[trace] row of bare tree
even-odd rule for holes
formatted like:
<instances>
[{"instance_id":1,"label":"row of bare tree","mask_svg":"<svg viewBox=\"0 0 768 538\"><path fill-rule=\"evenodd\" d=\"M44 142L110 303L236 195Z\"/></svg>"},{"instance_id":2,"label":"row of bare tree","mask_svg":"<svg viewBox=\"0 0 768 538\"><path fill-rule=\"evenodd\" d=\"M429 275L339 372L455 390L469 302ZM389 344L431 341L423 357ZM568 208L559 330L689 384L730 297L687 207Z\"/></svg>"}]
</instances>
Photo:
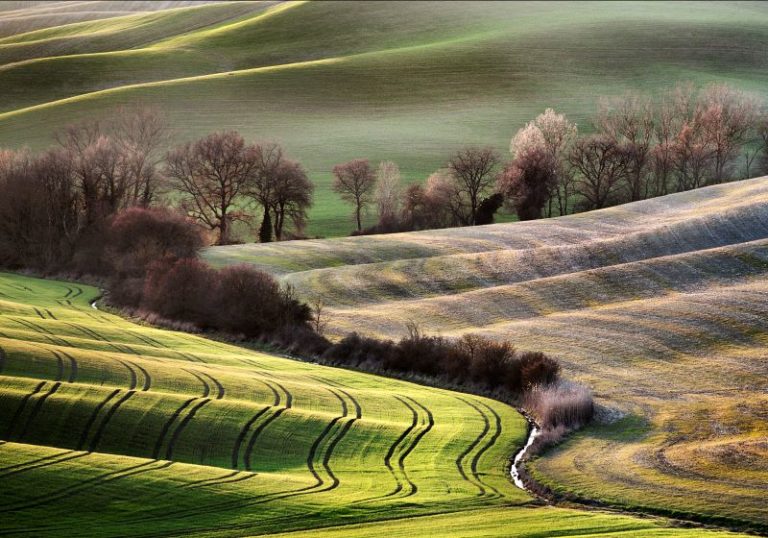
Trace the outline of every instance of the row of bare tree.
<instances>
[{"instance_id":1,"label":"row of bare tree","mask_svg":"<svg viewBox=\"0 0 768 538\"><path fill-rule=\"evenodd\" d=\"M768 115L757 98L724 84L714 84L697 91L691 84L681 84L654 101L650 97L636 94L602 100L590 134L579 137L578 128L563 115L549 109L518 131L512 140L510 148L513 158L500 177L497 187L522 220L592 209L664 195L758 174L768 172Z\"/></svg>"},{"instance_id":2,"label":"row of bare tree","mask_svg":"<svg viewBox=\"0 0 768 538\"><path fill-rule=\"evenodd\" d=\"M375 172L366 160L356 160L334 167L335 189L344 200L354 205L358 232L362 230L361 215L368 206L375 205L378 211L378 223L367 231L373 233L491 223L495 212L504 204L516 212L522 221L600 208L768 172L768 114L756 97L723 84L714 84L697 91L691 84L681 84L654 101L648 96L633 94L603 99L588 134L580 135L577 125L549 108L517 132L510 143L511 161L502 167L502 158L491 148L464 148L449 158L445 167L432 174L425 183L403 186L399 170L393 162L382 162Z\"/></svg>"}]
</instances>

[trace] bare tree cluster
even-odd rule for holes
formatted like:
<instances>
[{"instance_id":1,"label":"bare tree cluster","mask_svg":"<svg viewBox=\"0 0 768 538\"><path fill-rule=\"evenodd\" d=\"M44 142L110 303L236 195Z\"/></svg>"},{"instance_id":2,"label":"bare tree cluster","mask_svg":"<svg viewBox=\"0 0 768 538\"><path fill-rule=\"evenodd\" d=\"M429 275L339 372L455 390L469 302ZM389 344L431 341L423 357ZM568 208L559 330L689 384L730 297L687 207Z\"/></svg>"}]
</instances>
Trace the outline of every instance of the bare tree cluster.
<instances>
[{"instance_id":1,"label":"bare tree cluster","mask_svg":"<svg viewBox=\"0 0 768 538\"><path fill-rule=\"evenodd\" d=\"M212 232L218 232L217 245L230 243L232 223L239 221L248 222L251 216L245 211L249 203L254 203L263 211L259 237L261 242L268 242L275 238L283 240L287 217L300 232L306 222L307 210L312 204L313 185L300 164L286 158L281 147L275 144L248 144L239 133L231 131L213 133L197 141L182 145L169 152L166 158L165 174L182 196L182 208Z\"/></svg>"},{"instance_id":2,"label":"bare tree cluster","mask_svg":"<svg viewBox=\"0 0 768 538\"><path fill-rule=\"evenodd\" d=\"M499 179L496 189L505 195L508 205L514 207L521 219L537 218L545 213L551 217L555 206L561 216L575 210L599 209L607 206L695 188L768 171L768 122L757 98L724 84L712 84L698 91L690 84L681 84L655 102L646 96L630 93L620 97L601 100L591 133L579 137L576 126L550 108L519 131L512 140L510 148L513 159ZM739 174L738 163L744 157L743 176Z\"/></svg>"},{"instance_id":3,"label":"bare tree cluster","mask_svg":"<svg viewBox=\"0 0 768 538\"><path fill-rule=\"evenodd\" d=\"M67 127L55 135L57 145L36 155L26 150L0 152L0 258L5 266L27 266L39 269L60 268L70 263L76 247L97 236L104 223L121 210L132 206L148 207L156 196L159 181L158 166L167 131L163 117L152 108L120 108L107 120L85 122Z\"/></svg>"}]
</instances>

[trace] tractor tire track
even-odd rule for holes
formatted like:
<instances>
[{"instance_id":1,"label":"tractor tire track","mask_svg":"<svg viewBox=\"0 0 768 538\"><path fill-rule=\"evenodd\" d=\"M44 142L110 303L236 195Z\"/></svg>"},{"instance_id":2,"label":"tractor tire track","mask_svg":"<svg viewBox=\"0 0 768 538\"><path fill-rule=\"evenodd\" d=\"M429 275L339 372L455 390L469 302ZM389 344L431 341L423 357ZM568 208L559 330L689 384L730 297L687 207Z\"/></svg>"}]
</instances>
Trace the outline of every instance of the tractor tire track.
<instances>
[{"instance_id":1,"label":"tractor tire track","mask_svg":"<svg viewBox=\"0 0 768 538\"><path fill-rule=\"evenodd\" d=\"M140 365L135 363L130 363L141 372L144 377L143 385L141 391L146 392L151 388L152 380L150 375L147 370Z\"/></svg>"},{"instance_id":2,"label":"tractor tire track","mask_svg":"<svg viewBox=\"0 0 768 538\"><path fill-rule=\"evenodd\" d=\"M384 463L396 483L395 489L387 494L366 499L360 502L369 502L394 496L401 492L404 488L403 482L407 482L410 489L415 489L415 484L412 483L405 472L404 463L404 458L397 458L397 465L403 477L402 481L392 464L392 459L400 446L411 433L418 425L419 415L415 408L405 400L399 396L395 396L395 399L401 402L411 413L412 418L411 423L397 438L390 446L385 456Z\"/></svg>"},{"instance_id":3,"label":"tractor tire track","mask_svg":"<svg viewBox=\"0 0 768 538\"><path fill-rule=\"evenodd\" d=\"M181 406L174 411L164 424L162 428L159 436L155 444L152 454L152 459L158 459L166 436L172 425L184 410L196 400L199 398L194 397L183 402Z\"/></svg>"},{"instance_id":4,"label":"tractor tire track","mask_svg":"<svg viewBox=\"0 0 768 538\"><path fill-rule=\"evenodd\" d=\"M66 453L57 455L55 460L53 457L49 458L45 458L45 461L41 460L37 463L33 465L31 463L21 464L11 471L0 474L0 478L5 479L12 476L50 466L71 461L80 458L85 457L87 453L80 452L73 454L71 450Z\"/></svg>"},{"instance_id":5,"label":"tractor tire track","mask_svg":"<svg viewBox=\"0 0 768 538\"><path fill-rule=\"evenodd\" d=\"M45 311L51 319L56 320L57 320L56 316L48 309L45 309Z\"/></svg>"},{"instance_id":6,"label":"tractor tire track","mask_svg":"<svg viewBox=\"0 0 768 538\"><path fill-rule=\"evenodd\" d=\"M64 362L62 356L55 352L52 352L57 361L57 372L55 380L57 382L63 380L64 370Z\"/></svg>"},{"instance_id":7,"label":"tractor tire track","mask_svg":"<svg viewBox=\"0 0 768 538\"><path fill-rule=\"evenodd\" d=\"M412 441L401 453L398 459L398 465L403 471L405 474L405 460L413 451L426 434L430 432L434 426L434 417L431 411L425 406L416 400L410 397L404 397L414 404L414 406L424 412L426 416L426 427L420 430L415 436ZM411 487L410 491L403 497L408 497L417 493L418 489L417 485L409 480Z\"/></svg>"},{"instance_id":8,"label":"tractor tire track","mask_svg":"<svg viewBox=\"0 0 768 538\"><path fill-rule=\"evenodd\" d=\"M84 447L91 429L101 411L120 391L120 388L113 391L95 407L88 420L82 432L77 446L77 450L83 450Z\"/></svg>"},{"instance_id":9,"label":"tractor tire track","mask_svg":"<svg viewBox=\"0 0 768 538\"><path fill-rule=\"evenodd\" d=\"M70 347L70 344L65 340L60 338L46 329L26 320L18 318L13 318L9 317L8 319L17 323L28 329L38 333L43 336L55 345L61 345L66 347Z\"/></svg>"},{"instance_id":10,"label":"tractor tire track","mask_svg":"<svg viewBox=\"0 0 768 538\"><path fill-rule=\"evenodd\" d=\"M38 498L19 505L6 506L0 509L0 513L30 509L48 505L62 500L70 498L86 490L120 479L147 472L161 470L170 466L173 462L166 462L153 468L147 468L160 462L154 461L148 461L127 468L109 472L93 477Z\"/></svg>"},{"instance_id":11,"label":"tractor tire track","mask_svg":"<svg viewBox=\"0 0 768 538\"><path fill-rule=\"evenodd\" d=\"M74 453L74 450L66 450L66 451L51 455L42 457L25 462L11 465L4 467L0 468L0 478L6 473L13 470L55 459L69 455Z\"/></svg>"},{"instance_id":12,"label":"tractor tire track","mask_svg":"<svg viewBox=\"0 0 768 538\"><path fill-rule=\"evenodd\" d=\"M59 351L59 353L68 359L70 363L70 373L67 382L72 383L77 379L78 365L77 360L71 355L68 353L63 351Z\"/></svg>"},{"instance_id":13,"label":"tractor tire track","mask_svg":"<svg viewBox=\"0 0 768 538\"><path fill-rule=\"evenodd\" d=\"M35 307L33 307L34 310L38 316L42 319L46 319L45 317L39 309Z\"/></svg>"},{"instance_id":14,"label":"tractor tire track","mask_svg":"<svg viewBox=\"0 0 768 538\"><path fill-rule=\"evenodd\" d=\"M243 427L237 435L237 439L235 439L235 444L232 450L232 468L237 469L238 462L240 459L240 448L245 440L245 438L248 434L248 430L268 411L272 408L280 405L280 395L272 384L265 381L260 381L272 392L273 398L272 405L262 409L253 416Z\"/></svg>"},{"instance_id":15,"label":"tractor tire track","mask_svg":"<svg viewBox=\"0 0 768 538\"><path fill-rule=\"evenodd\" d=\"M284 393L285 401L283 407L277 410L270 416L263 421L259 425L253 432L245 450L244 458L244 466L247 471L251 471L251 458L256 441L267 426L276 420L288 409L292 408L293 397L292 393L286 389L283 385L275 381L271 382L263 381L272 391L275 398L275 407L281 403L282 399L274 386L276 386ZM237 464L232 467L237 467ZM264 412L269 409L268 407Z\"/></svg>"},{"instance_id":16,"label":"tractor tire track","mask_svg":"<svg viewBox=\"0 0 768 538\"><path fill-rule=\"evenodd\" d=\"M101 440L107 425L111 419L122 405L131 398L135 394L135 390L128 390L117 402L108 409L93 437L88 449L88 452L95 452Z\"/></svg>"},{"instance_id":17,"label":"tractor tire track","mask_svg":"<svg viewBox=\"0 0 768 538\"><path fill-rule=\"evenodd\" d=\"M0 348L0 375L4 369L6 361L6 354L5 350L1 347Z\"/></svg>"},{"instance_id":18,"label":"tractor tire track","mask_svg":"<svg viewBox=\"0 0 768 538\"><path fill-rule=\"evenodd\" d=\"M478 467L479 461L483 454L495 444L501 434L502 429L501 424L501 418L491 407L484 403L480 402L482 406L486 408L494 417L494 432L490 439L485 444L474 456L471 463L471 469L472 473L477 480L482 483L493 492L495 496L501 497L502 495L497 489L482 480L478 471Z\"/></svg>"},{"instance_id":19,"label":"tractor tire track","mask_svg":"<svg viewBox=\"0 0 768 538\"><path fill-rule=\"evenodd\" d=\"M182 432L200 409L212 401L209 399L204 399L196 404L184 418L180 422L169 440L165 456L165 460L172 460L173 451L178 440Z\"/></svg>"},{"instance_id":20,"label":"tractor tire track","mask_svg":"<svg viewBox=\"0 0 768 538\"><path fill-rule=\"evenodd\" d=\"M5 435L5 439L10 439L15 425L21 416L29 400L35 395L41 391L46 384L46 380L38 384L32 391L24 396L21 401L9 423Z\"/></svg>"},{"instance_id":21,"label":"tractor tire track","mask_svg":"<svg viewBox=\"0 0 768 538\"><path fill-rule=\"evenodd\" d=\"M202 398L207 398L210 393L210 387L206 381L199 374L192 370L182 369L186 372L190 374L195 377L199 381L200 381L203 386L203 391Z\"/></svg>"},{"instance_id":22,"label":"tractor tire track","mask_svg":"<svg viewBox=\"0 0 768 538\"><path fill-rule=\"evenodd\" d=\"M199 374L208 378L209 378L217 390L217 395L215 399L219 400L224 398L225 390L222 384L218 380L208 373L200 371L198 371Z\"/></svg>"},{"instance_id":23,"label":"tractor tire track","mask_svg":"<svg viewBox=\"0 0 768 538\"><path fill-rule=\"evenodd\" d=\"M18 438L21 442L26 435L31 424L37 416L46 400L51 396L57 392L61 385L61 382L56 381L48 391L40 396L35 403L35 404L26 420L24 425Z\"/></svg>"},{"instance_id":24,"label":"tractor tire track","mask_svg":"<svg viewBox=\"0 0 768 538\"><path fill-rule=\"evenodd\" d=\"M118 363L119 362L128 369L129 373L129 386L128 390L133 392L136 388L138 383L138 379L136 371L132 366L132 365L124 361L118 359Z\"/></svg>"}]
</instances>

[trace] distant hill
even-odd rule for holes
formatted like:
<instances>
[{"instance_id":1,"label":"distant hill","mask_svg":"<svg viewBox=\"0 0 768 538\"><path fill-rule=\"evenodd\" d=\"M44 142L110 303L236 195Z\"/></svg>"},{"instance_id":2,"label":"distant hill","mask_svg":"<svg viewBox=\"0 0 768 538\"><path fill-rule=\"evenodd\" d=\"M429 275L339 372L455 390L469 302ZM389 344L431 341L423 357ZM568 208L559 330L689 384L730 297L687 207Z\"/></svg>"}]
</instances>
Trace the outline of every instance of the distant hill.
<instances>
[{"instance_id":1,"label":"distant hill","mask_svg":"<svg viewBox=\"0 0 768 538\"><path fill-rule=\"evenodd\" d=\"M0 7L0 146L40 148L51 141L51 132L65 123L106 113L114 105L136 102L156 104L168 113L177 140L186 140L216 129L237 129L253 139L281 141L292 156L301 160L319 186L308 233L345 236L352 228L347 209L328 188L332 164L359 157L396 160L408 180L420 180L443 163L452 150L465 143L489 144L506 153L511 134L546 107L555 107L583 125L601 95L619 94L628 89L656 92L682 79L702 83L722 79L740 88L766 94L768 72L768 6L759 2L582 3L530 2L282 2L189 3L185 2L68 2L36 3L12 2Z\"/></svg>"}]
</instances>

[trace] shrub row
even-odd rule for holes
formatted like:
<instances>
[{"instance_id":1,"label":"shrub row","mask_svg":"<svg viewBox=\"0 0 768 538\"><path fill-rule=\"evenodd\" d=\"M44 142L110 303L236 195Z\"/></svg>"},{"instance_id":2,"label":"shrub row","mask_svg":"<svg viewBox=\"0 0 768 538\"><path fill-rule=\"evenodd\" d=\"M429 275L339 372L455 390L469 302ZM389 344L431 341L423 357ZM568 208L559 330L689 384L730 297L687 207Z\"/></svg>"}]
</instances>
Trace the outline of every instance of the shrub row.
<instances>
[{"instance_id":1,"label":"shrub row","mask_svg":"<svg viewBox=\"0 0 768 538\"><path fill-rule=\"evenodd\" d=\"M502 390L513 396L519 395L531 387L556 383L559 377L560 368L557 361L540 352L518 353L509 342L498 342L476 335L466 335L456 341L436 336L426 336L412 329L407 336L397 342L364 337L354 332L327 349L323 356L327 361L348 366L442 379L450 383L490 391Z\"/></svg>"}]
</instances>

